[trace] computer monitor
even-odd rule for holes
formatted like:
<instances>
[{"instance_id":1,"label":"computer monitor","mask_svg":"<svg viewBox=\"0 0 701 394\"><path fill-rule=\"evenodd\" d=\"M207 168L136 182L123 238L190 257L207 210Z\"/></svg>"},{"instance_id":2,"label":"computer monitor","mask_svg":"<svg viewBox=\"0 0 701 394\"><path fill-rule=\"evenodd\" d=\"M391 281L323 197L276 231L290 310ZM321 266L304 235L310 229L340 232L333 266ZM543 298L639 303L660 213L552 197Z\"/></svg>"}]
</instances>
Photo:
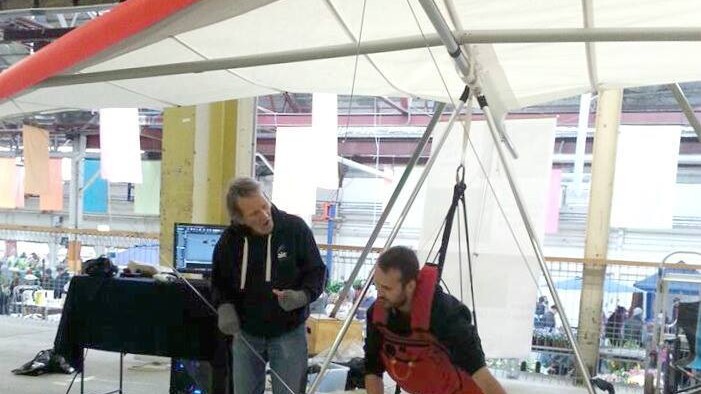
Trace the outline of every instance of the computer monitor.
<instances>
[{"instance_id":1,"label":"computer monitor","mask_svg":"<svg viewBox=\"0 0 701 394\"><path fill-rule=\"evenodd\" d=\"M194 273L199 273L207 276L211 273L212 265L212 257L214 249L218 241L226 226L216 225L184 223L175 223L174 228L174 266L179 272Z\"/></svg>"}]
</instances>

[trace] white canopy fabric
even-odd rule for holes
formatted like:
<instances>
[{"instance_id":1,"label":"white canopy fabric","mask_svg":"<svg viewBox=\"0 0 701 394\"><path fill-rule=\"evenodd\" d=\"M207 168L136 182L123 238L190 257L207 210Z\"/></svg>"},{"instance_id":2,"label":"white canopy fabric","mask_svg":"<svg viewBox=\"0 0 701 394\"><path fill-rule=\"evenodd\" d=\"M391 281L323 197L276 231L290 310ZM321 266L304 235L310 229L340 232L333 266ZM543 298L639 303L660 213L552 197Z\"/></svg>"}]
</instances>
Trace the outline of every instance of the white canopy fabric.
<instances>
[{"instance_id":1,"label":"white canopy fabric","mask_svg":"<svg viewBox=\"0 0 701 394\"><path fill-rule=\"evenodd\" d=\"M439 46L432 48L435 63L426 47L362 55L358 58L354 81L355 55L342 57L209 71L113 80L65 86L44 87L36 83L59 74L67 75L249 56L253 58L289 51L310 50L342 45L355 45L359 36L364 4L365 14L360 41L364 43L434 34L434 29L417 0L239 0L179 0L184 6L160 20L90 53L81 46L103 38L94 31L110 31L131 20L147 0L134 0L120 4L104 16L86 24L0 74L0 117L29 112L77 108L133 107L160 108L269 94L284 91L389 96L410 96L449 101L449 94L458 97L464 85L445 49ZM581 42L543 43L470 44L491 105L508 110L579 94L600 87L626 87L701 80L701 40L697 41L671 42L598 42L590 45L591 57L587 58L587 44ZM606 28L614 29L701 28L701 8L696 0L598 0L499 0L495 1L447 0L453 4L460 27L468 32L501 31L505 29L537 29ZM31 69L32 74L40 65L29 63L44 51L45 65L59 57L68 57L65 67L15 88L8 88ZM448 9L443 1L436 0L438 7L450 24ZM119 8L118 17L106 22ZM90 28L94 33L79 36ZM586 19L583 9L591 9ZM151 0L152 4L168 2Z\"/></svg>"}]
</instances>

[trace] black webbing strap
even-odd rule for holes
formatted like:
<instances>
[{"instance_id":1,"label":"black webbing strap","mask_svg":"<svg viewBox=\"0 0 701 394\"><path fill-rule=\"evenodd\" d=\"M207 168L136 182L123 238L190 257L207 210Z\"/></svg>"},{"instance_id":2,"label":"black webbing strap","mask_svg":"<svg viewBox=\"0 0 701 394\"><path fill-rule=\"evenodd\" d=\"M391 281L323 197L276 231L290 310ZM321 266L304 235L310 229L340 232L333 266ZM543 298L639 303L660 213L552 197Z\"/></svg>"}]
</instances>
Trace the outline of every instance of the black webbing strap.
<instances>
[{"instance_id":1,"label":"black webbing strap","mask_svg":"<svg viewBox=\"0 0 701 394\"><path fill-rule=\"evenodd\" d=\"M453 195L451 204L446 215L441 244L438 253L438 282L441 281L443 269L444 266L451 235L453 223L458 205L462 205L463 220L465 224L465 230L466 250L469 274L471 295L473 324L477 329L477 319L472 266L470 244L467 216L466 202L465 197L466 185L464 181L465 169L463 165L457 167L456 176L456 183L453 189ZM462 256L459 256L460 260L460 264L462 264Z\"/></svg>"},{"instance_id":2,"label":"black webbing strap","mask_svg":"<svg viewBox=\"0 0 701 394\"><path fill-rule=\"evenodd\" d=\"M449 244L454 219L456 210L461 200L464 200L464 193L466 189L466 185L464 182L464 169L461 165L458 169L458 171L462 171L462 177L459 177L454 187L452 201L446 216L442 239L438 254L438 262L439 278L441 278Z\"/></svg>"}]
</instances>

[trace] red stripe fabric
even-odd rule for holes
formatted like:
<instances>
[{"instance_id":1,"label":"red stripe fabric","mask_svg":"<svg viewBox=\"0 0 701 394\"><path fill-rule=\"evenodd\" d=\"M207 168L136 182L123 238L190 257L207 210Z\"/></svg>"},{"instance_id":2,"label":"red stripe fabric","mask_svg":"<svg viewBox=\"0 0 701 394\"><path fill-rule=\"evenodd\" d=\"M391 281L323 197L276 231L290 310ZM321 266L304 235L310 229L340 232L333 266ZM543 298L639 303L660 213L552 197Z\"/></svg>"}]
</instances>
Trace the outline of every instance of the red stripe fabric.
<instances>
[{"instance_id":1,"label":"red stripe fabric","mask_svg":"<svg viewBox=\"0 0 701 394\"><path fill-rule=\"evenodd\" d=\"M0 74L0 100L8 99L34 85L77 65L127 38L134 36L147 28L201 0L131 0L115 6L112 10L74 30L32 55L17 63Z\"/></svg>"}]
</instances>

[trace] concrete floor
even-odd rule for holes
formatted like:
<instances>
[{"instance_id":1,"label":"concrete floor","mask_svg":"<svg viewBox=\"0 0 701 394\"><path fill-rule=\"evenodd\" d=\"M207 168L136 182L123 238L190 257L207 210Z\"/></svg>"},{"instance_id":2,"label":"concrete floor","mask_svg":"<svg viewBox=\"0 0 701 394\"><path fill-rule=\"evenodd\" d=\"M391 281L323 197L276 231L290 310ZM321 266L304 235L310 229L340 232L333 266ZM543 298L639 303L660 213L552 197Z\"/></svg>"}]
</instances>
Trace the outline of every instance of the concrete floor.
<instances>
[{"instance_id":1,"label":"concrete floor","mask_svg":"<svg viewBox=\"0 0 701 394\"><path fill-rule=\"evenodd\" d=\"M13 393L30 394L64 394L67 390L73 375L52 374L35 377L13 375L10 371L17 368L32 359L39 351L52 348L57 327L57 323L0 316L0 393L5 394ZM149 360L137 359L134 355L125 356L124 392L130 394L165 394L169 392L170 366L150 366ZM115 353L88 350L86 362L86 373L85 392L97 394L111 391L118 388L119 370L119 355ZM79 377L72 388L70 393L80 393Z\"/></svg>"},{"instance_id":2,"label":"concrete floor","mask_svg":"<svg viewBox=\"0 0 701 394\"><path fill-rule=\"evenodd\" d=\"M57 327L57 323L0 316L0 394L64 394L67 390L73 375L52 374L35 377L17 376L10 372L33 358L39 351L52 348ZM165 394L169 392L170 366L167 359L129 355L125 357L124 394ZM119 374L118 366L119 358L118 354L93 350L87 350L85 393L96 394L104 393L117 389ZM586 390L563 385L552 385L541 382L506 379L499 378L509 394L575 394L586 393ZM69 392L80 393L79 378ZM153 364L152 361L162 361L167 363L161 365ZM354 394L362 394L364 391L355 391Z\"/></svg>"}]
</instances>

